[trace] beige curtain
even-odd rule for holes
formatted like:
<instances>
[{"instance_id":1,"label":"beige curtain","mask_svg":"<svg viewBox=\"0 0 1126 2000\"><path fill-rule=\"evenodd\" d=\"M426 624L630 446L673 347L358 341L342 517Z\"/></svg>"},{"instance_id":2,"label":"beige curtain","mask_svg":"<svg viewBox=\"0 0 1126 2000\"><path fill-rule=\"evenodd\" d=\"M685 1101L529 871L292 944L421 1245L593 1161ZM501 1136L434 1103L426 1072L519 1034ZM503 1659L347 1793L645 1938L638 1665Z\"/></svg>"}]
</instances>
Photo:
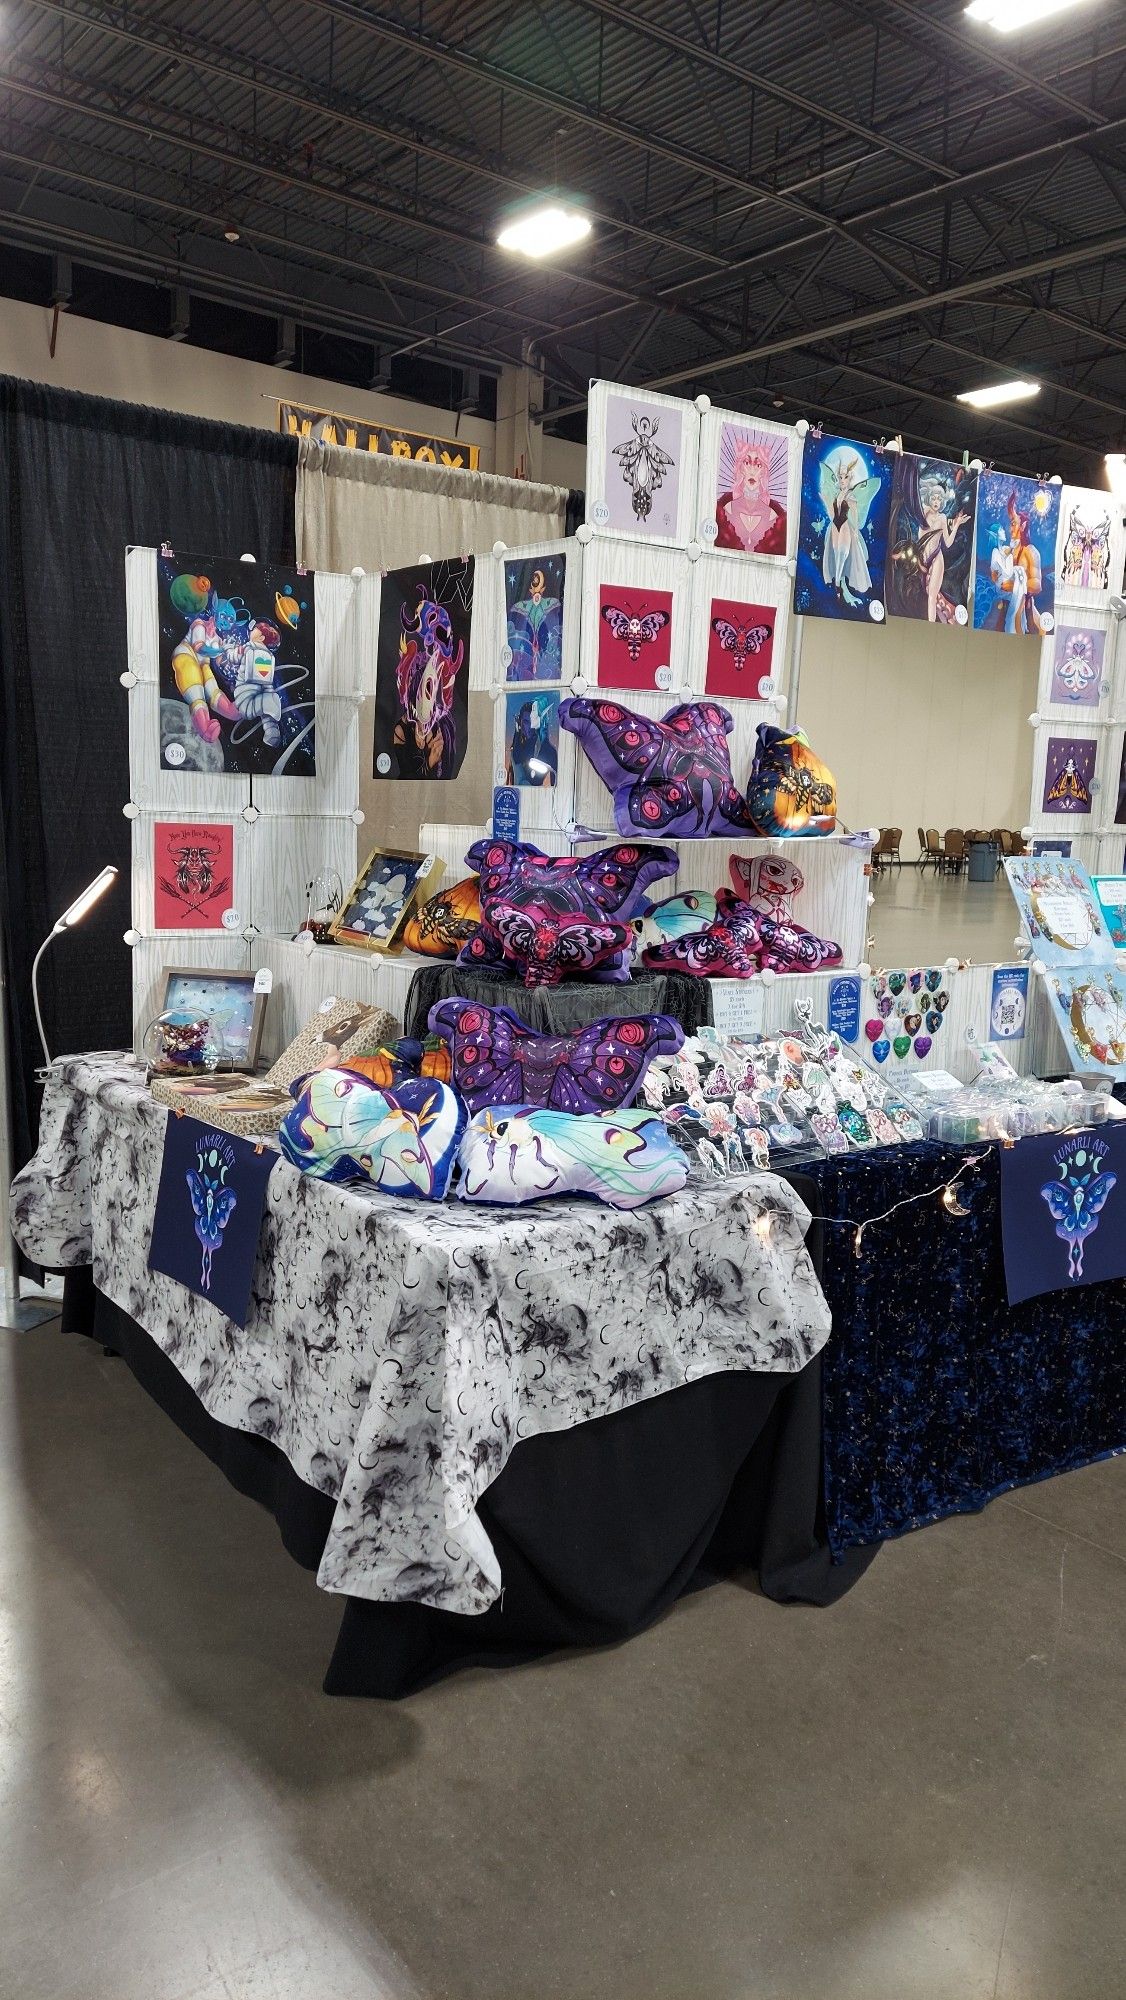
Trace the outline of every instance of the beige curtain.
<instances>
[{"instance_id":1,"label":"beige curtain","mask_svg":"<svg viewBox=\"0 0 1126 2000\"><path fill-rule=\"evenodd\" d=\"M565 533L566 489L415 461L302 439L300 443L296 493L296 559L307 568L347 572L359 564L369 572L413 564L423 552L434 558L489 552L498 539L515 548Z\"/></svg>"}]
</instances>

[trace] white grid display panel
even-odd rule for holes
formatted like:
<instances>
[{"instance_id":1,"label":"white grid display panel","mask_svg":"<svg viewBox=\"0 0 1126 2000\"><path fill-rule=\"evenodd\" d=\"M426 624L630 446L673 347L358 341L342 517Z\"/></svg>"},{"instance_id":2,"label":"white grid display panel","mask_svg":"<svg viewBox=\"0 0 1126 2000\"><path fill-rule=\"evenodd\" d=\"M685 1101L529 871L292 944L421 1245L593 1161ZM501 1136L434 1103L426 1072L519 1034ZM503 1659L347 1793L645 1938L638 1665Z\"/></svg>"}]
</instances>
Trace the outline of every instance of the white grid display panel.
<instances>
[{"instance_id":1,"label":"white grid display panel","mask_svg":"<svg viewBox=\"0 0 1126 2000\"><path fill-rule=\"evenodd\" d=\"M308 914L310 884L335 872L345 894L354 879L358 864L359 835L351 817L309 814L305 816L263 815L250 826L251 879L253 884L252 915L255 930L267 934L293 935Z\"/></svg>"},{"instance_id":2,"label":"white grid display panel","mask_svg":"<svg viewBox=\"0 0 1126 2000\"><path fill-rule=\"evenodd\" d=\"M778 503L784 505L786 513L786 544L783 556L751 558L784 569L785 561L795 551L801 479L802 441L793 428L759 417L713 406L705 412L700 421L697 514L694 536L707 547L717 542L717 508L721 495L729 490L729 481L723 477L731 437L758 433L787 447L786 481L779 483ZM727 566L749 559L741 550L715 550ZM739 594L732 588L727 595Z\"/></svg>"},{"instance_id":3,"label":"white grid display panel","mask_svg":"<svg viewBox=\"0 0 1126 2000\"><path fill-rule=\"evenodd\" d=\"M581 583L583 548L575 537L546 540L476 559L470 688L479 690L536 685L555 686L568 685L579 672L579 635L581 616ZM561 555L565 561L563 600L562 663L559 679L539 682L506 682L510 653L507 615L506 574L508 566Z\"/></svg>"},{"instance_id":4,"label":"white grid display panel","mask_svg":"<svg viewBox=\"0 0 1126 2000\"><path fill-rule=\"evenodd\" d=\"M706 675L713 601L768 608L773 614L774 631L770 671L774 699L755 700L756 721L778 722L785 708L785 690L789 676L789 659L792 640L792 580L785 563L745 556L731 560L717 552L708 552L693 563L691 573L690 680L695 693L706 694ZM739 696L718 693L706 696L728 707L740 700ZM757 662L751 653L746 670L754 677Z\"/></svg>"},{"instance_id":5,"label":"white grid display panel","mask_svg":"<svg viewBox=\"0 0 1126 2000\"><path fill-rule=\"evenodd\" d=\"M262 1054L272 1062L310 1021L324 1001L332 997L365 1003L385 1009L402 1026L407 993L415 971L436 961L412 954L386 955L346 947L307 945L304 938L293 939L260 937L253 940L249 960L255 970L269 966L274 980L266 1018Z\"/></svg>"},{"instance_id":6,"label":"white grid display panel","mask_svg":"<svg viewBox=\"0 0 1126 2000\"><path fill-rule=\"evenodd\" d=\"M699 417L694 404L679 398L594 379L589 386L587 413L586 521L601 532L642 536L647 543L686 546L695 534ZM661 486L652 493L652 508L644 520L635 515L629 497L630 487L614 448L637 439L633 417L657 423L654 442L676 460L675 504L669 521L672 474L667 472Z\"/></svg>"},{"instance_id":7,"label":"white grid display panel","mask_svg":"<svg viewBox=\"0 0 1126 2000\"><path fill-rule=\"evenodd\" d=\"M213 926L204 929L186 924L158 927L155 920L154 838L157 824L226 827L232 828L233 867L231 884L221 906L216 906L220 914L229 909L237 913L241 921L233 928L236 935L246 930L253 920L254 880L251 859L252 827L245 819L218 812L202 812L184 816L140 808L131 823L131 927L143 937L158 939L185 939L190 949L199 939L221 935Z\"/></svg>"},{"instance_id":8,"label":"white grid display panel","mask_svg":"<svg viewBox=\"0 0 1126 2000\"><path fill-rule=\"evenodd\" d=\"M273 776L252 779L252 803L264 817L351 815L358 806L359 776L360 701L363 693L362 668L365 646L362 623L367 604L351 576L320 572L312 575L316 623L316 775L309 778Z\"/></svg>"},{"instance_id":9,"label":"white grid display panel","mask_svg":"<svg viewBox=\"0 0 1126 2000\"><path fill-rule=\"evenodd\" d=\"M667 707L692 692L692 635L691 562L684 550L650 546L635 539L597 534L585 547L581 586L581 626L579 652L579 677L593 692L604 693L631 706L638 690L614 679L599 680L599 641L606 627L601 615L604 586L608 603L630 615L644 610L650 593L667 593L672 597L670 646L653 649L668 660L663 698ZM646 672L650 686L656 687L657 668L648 669L646 642L641 643L638 669ZM615 641L612 650L628 662L628 649L623 641Z\"/></svg>"},{"instance_id":10,"label":"white grid display panel","mask_svg":"<svg viewBox=\"0 0 1126 2000\"><path fill-rule=\"evenodd\" d=\"M609 838L642 837L636 828L628 836L624 836L615 829L610 792L581 748L577 763L575 795L575 818L577 825ZM741 790L745 787L755 749L757 725L764 712L760 705L740 702L728 705L734 726L727 742L734 784ZM671 694L629 692L628 696L609 693L609 698L619 701L640 716L659 721L676 703ZM591 689L591 698L598 698L604 691ZM659 832L644 837L662 839ZM694 697L682 696L681 701Z\"/></svg>"},{"instance_id":11,"label":"white grid display panel","mask_svg":"<svg viewBox=\"0 0 1126 2000\"><path fill-rule=\"evenodd\" d=\"M198 934L174 940L166 937L144 938L132 948L132 974L135 1050L139 1055L144 1031L160 1010L164 973L167 968L246 970L251 964L249 947L244 937L213 934L202 936Z\"/></svg>"}]
</instances>

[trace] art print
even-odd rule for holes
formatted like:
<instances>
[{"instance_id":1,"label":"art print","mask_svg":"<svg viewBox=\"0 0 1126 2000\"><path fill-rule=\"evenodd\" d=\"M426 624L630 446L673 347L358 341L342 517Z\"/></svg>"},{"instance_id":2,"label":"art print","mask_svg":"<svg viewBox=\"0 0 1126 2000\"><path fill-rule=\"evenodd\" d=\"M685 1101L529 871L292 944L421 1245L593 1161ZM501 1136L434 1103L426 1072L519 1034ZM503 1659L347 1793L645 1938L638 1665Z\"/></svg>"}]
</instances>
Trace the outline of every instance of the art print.
<instances>
[{"instance_id":1,"label":"art print","mask_svg":"<svg viewBox=\"0 0 1126 2000\"><path fill-rule=\"evenodd\" d=\"M786 556L790 457L794 444L793 432L762 429L750 423L726 422L721 427L717 462L715 513L715 548L749 554L780 557Z\"/></svg>"},{"instance_id":2,"label":"art print","mask_svg":"<svg viewBox=\"0 0 1126 2000\"><path fill-rule=\"evenodd\" d=\"M980 475L978 486L973 622L975 629L1000 631L1017 636L1044 636L1054 628L1055 555L1060 489L1045 482L987 470Z\"/></svg>"},{"instance_id":3,"label":"art print","mask_svg":"<svg viewBox=\"0 0 1126 2000\"><path fill-rule=\"evenodd\" d=\"M1065 494L1060 529L1059 587L1061 591L1087 590L1101 593L1109 590L1110 574L1112 519L1112 503L1108 495L1069 489Z\"/></svg>"},{"instance_id":4,"label":"art print","mask_svg":"<svg viewBox=\"0 0 1126 2000\"><path fill-rule=\"evenodd\" d=\"M153 828L154 929L163 930L223 931L225 914L232 909L234 830L231 824L156 821Z\"/></svg>"},{"instance_id":5,"label":"art print","mask_svg":"<svg viewBox=\"0 0 1126 2000\"><path fill-rule=\"evenodd\" d=\"M904 453L896 458L892 479L888 552L884 594L887 614L946 624L968 625L972 578L977 472L943 460Z\"/></svg>"},{"instance_id":6,"label":"art print","mask_svg":"<svg viewBox=\"0 0 1126 2000\"><path fill-rule=\"evenodd\" d=\"M313 579L294 567L161 552L157 558L161 764L171 772L301 777L315 777L316 620Z\"/></svg>"},{"instance_id":7,"label":"art print","mask_svg":"<svg viewBox=\"0 0 1126 2000\"><path fill-rule=\"evenodd\" d=\"M1047 814L1089 815L1091 811L1091 791L1095 771L1096 745L1094 741L1051 736L1048 740L1042 810Z\"/></svg>"},{"instance_id":8,"label":"art print","mask_svg":"<svg viewBox=\"0 0 1126 2000\"><path fill-rule=\"evenodd\" d=\"M845 619L882 619L890 506L892 461L873 447L809 431L804 442L794 598L794 610L803 615Z\"/></svg>"},{"instance_id":9,"label":"art print","mask_svg":"<svg viewBox=\"0 0 1126 2000\"><path fill-rule=\"evenodd\" d=\"M254 973L223 969L169 968L165 974L164 989L159 1012L190 1021L204 1021L219 1029L222 1038L224 1066L252 1070L257 1062L267 995L255 992Z\"/></svg>"},{"instance_id":10,"label":"art print","mask_svg":"<svg viewBox=\"0 0 1126 2000\"><path fill-rule=\"evenodd\" d=\"M416 901L435 887L442 865L431 855L415 851L374 849L368 856L329 927L329 935L336 943L357 945L369 950L384 951L393 946Z\"/></svg>"},{"instance_id":11,"label":"art print","mask_svg":"<svg viewBox=\"0 0 1126 2000\"><path fill-rule=\"evenodd\" d=\"M1048 852L1006 860L1005 870L1033 956L1050 967L1073 966L1079 962L1113 962L1113 948L1105 929L1090 876L1081 863L1058 853Z\"/></svg>"},{"instance_id":12,"label":"art print","mask_svg":"<svg viewBox=\"0 0 1126 2000\"><path fill-rule=\"evenodd\" d=\"M559 681L563 671L563 627L566 554L506 560L504 569L507 641L506 678L511 681Z\"/></svg>"},{"instance_id":13,"label":"art print","mask_svg":"<svg viewBox=\"0 0 1126 2000\"><path fill-rule=\"evenodd\" d=\"M506 697L505 739L505 783L510 786L540 788L555 786L557 781L559 746L559 693L542 692L510 694Z\"/></svg>"},{"instance_id":14,"label":"art print","mask_svg":"<svg viewBox=\"0 0 1126 2000\"><path fill-rule=\"evenodd\" d=\"M1008 1303L1012 1305L1029 1298L1126 1276L1126 1135L1117 1127L1098 1133L1053 1134L1027 1139L1000 1152L1002 1235Z\"/></svg>"},{"instance_id":15,"label":"art print","mask_svg":"<svg viewBox=\"0 0 1126 2000\"><path fill-rule=\"evenodd\" d=\"M1057 626L1054 635L1053 666L1050 700L1054 703L1092 707L1097 706L1101 698L1106 639L1106 630L1062 625Z\"/></svg>"},{"instance_id":16,"label":"art print","mask_svg":"<svg viewBox=\"0 0 1126 2000\"><path fill-rule=\"evenodd\" d=\"M717 597L710 601L707 638L706 693L747 698L760 698L774 691L773 670L773 651L776 611L774 607Z\"/></svg>"},{"instance_id":17,"label":"art print","mask_svg":"<svg viewBox=\"0 0 1126 2000\"><path fill-rule=\"evenodd\" d=\"M677 531L680 481L683 453L683 419L681 410L666 404L649 403L642 397L611 395L606 399L604 485L606 518L602 525L633 533L675 537Z\"/></svg>"},{"instance_id":18,"label":"art print","mask_svg":"<svg viewBox=\"0 0 1126 2000\"><path fill-rule=\"evenodd\" d=\"M236 1325L244 1328L249 1315L252 1283L269 1177L277 1161L277 1153L186 1116L168 1117L148 1261L149 1268L174 1279L211 1304Z\"/></svg>"},{"instance_id":19,"label":"art print","mask_svg":"<svg viewBox=\"0 0 1126 2000\"><path fill-rule=\"evenodd\" d=\"M1074 1068L1087 1073L1121 1073L1126 1065L1126 982L1111 965L1093 963L1050 971L1046 978L1054 1001L1057 1018Z\"/></svg>"},{"instance_id":20,"label":"art print","mask_svg":"<svg viewBox=\"0 0 1126 2000\"><path fill-rule=\"evenodd\" d=\"M599 611L597 677L599 685L618 688L645 689L669 685L672 639L673 596L672 592L604 583L599 588Z\"/></svg>"},{"instance_id":21,"label":"art print","mask_svg":"<svg viewBox=\"0 0 1126 2000\"><path fill-rule=\"evenodd\" d=\"M377 643L374 776L400 779L452 780L460 772L467 748L469 666L475 565L471 557L449 559L388 572L382 579Z\"/></svg>"}]
</instances>

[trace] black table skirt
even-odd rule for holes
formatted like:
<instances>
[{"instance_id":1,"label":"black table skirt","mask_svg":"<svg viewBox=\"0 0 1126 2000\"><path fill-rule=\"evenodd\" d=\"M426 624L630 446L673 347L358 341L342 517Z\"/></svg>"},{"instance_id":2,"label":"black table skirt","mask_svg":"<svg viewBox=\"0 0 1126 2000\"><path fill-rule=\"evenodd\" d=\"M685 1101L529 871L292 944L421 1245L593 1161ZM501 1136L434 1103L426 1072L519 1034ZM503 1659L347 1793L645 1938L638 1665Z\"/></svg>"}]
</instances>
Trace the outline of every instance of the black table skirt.
<instances>
[{"instance_id":1,"label":"black table skirt","mask_svg":"<svg viewBox=\"0 0 1126 2000\"><path fill-rule=\"evenodd\" d=\"M737 1571L757 1569L763 1593L781 1602L829 1605L851 1588L877 1551L856 1549L835 1563L828 1554L821 1494L820 1360L796 1376L723 1373L570 1430L522 1441L477 1508L501 1564L503 1598L475 1618L420 1606L345 1599L341 1627L324 1684L326 1693L398 1699L468 1664L512 1665L556 1650L619 1641L651 1624L681 1595ZM95 1289L88 1269L66 1275L63 1327L90 1335L123 1358L142 1387L236 1487L272 1512L288 1553L309 1570L318 1566L335 1503L302 1481L275 1445L216 1422L164 1353L128 1315Z\"/></svg>"}]
</instances>

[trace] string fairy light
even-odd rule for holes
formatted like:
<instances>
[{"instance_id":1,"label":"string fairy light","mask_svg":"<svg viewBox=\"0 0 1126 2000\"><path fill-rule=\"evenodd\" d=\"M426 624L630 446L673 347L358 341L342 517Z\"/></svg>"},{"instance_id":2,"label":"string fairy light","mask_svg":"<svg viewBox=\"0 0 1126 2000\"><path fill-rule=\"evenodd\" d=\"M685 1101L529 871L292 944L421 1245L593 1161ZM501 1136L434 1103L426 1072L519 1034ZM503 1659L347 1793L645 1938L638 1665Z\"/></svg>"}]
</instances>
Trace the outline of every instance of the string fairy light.
<instances>
[{"instance_id":1,"label":"string fairy light","mask_svg":"<svg viewBox=\"0 0 1126 2000\"><path fill-rule=\"evenodd\" d=\"M858 1223L850 1218L820 1218L824 1227L847 1227L853 1231L853 1253L859 1259L865 1231L886 1220L902 1209L936 1197L949 1215L962 1218L971 1213L960 1200L957 1191L961 1179L989 1156L985 1151L967 1158L951 1177L931 1188L900 1199L885 1210Z\"/></svg>"}]
</instances>

